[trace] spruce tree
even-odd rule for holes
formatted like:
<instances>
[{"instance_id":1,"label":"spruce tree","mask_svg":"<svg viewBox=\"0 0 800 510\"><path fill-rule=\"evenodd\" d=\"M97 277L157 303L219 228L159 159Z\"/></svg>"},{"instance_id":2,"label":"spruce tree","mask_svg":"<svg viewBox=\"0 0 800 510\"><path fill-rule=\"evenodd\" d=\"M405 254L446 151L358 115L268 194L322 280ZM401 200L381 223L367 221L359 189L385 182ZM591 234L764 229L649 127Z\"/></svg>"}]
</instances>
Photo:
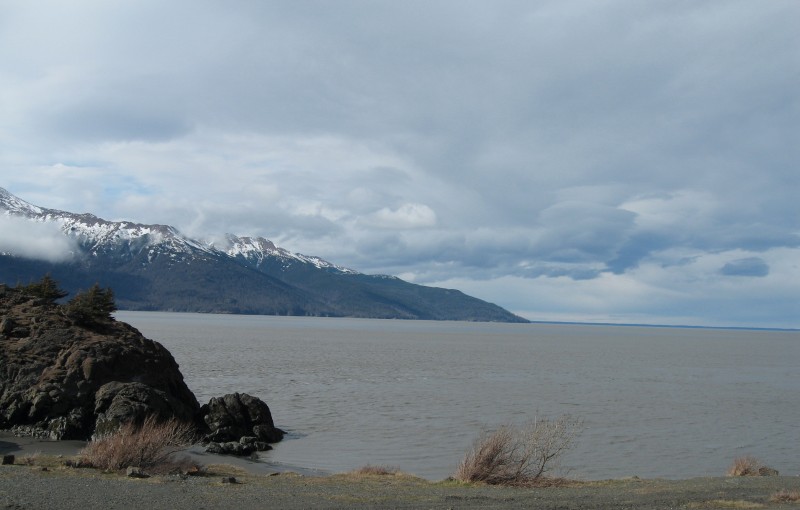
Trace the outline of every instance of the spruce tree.
<instances>
[{"instance_id":1,"label":"spruce tree","mask_svg":"<svg viewBox=\"0 0 800 510\"><path fill-rule=\"evenodd\" d=\"M95 283L90 289L85 292L80 292L71 300L67 304L65 308L67 316L79 324L88 326L105 324L114 321L111 314L117 310L112 288L101 289L99 284Z\"/></svg>"},{"instance_id":2,"label":"spruce tree","mask_svg":"<svg viewBox=\"0 0 800 510\"><path fill-rule=\"evenodd\" d=\"M57 282L48 273L38 282L32 283L24 287L23 286L23 291L30 295L43 299L50 303L54 303L55 301L68 295L69 293L59 288Z\"/></svg>"}]
</instances>

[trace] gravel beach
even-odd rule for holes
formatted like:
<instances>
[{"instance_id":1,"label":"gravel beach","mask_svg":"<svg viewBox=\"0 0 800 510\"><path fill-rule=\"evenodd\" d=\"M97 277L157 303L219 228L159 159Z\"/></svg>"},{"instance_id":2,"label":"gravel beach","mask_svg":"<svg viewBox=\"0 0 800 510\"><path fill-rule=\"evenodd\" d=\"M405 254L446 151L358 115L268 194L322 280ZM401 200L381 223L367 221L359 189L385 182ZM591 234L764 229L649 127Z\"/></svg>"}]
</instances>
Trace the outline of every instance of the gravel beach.
<instances>
[{"instance_id":1,"label":"gravel beach","mask_svg":"<svg viewBox=\"0 0 800 510\"><path fill-rule=\"evenodd\" d=\"M264 463L256 463L232 457L210 456L195 452L193 459L207 466L203 476L154 476L144 479L127 478L122 474L66 467L63 460L73 457L84 443L75 441L52 441L16 437L4 432L0 437L0 454L15 454L15 464L0 466L0 509L162 509L243 509L270 508L296 510L309 508L500 509L565 509L782 508L800 508L800 503L770 503L771 496L781 490L800 491L800 476L695 478L678 480L628 478L619 480L577 482L561 487L535 488L509 488L459 484L451 481L432 482L405 474L379 476L348 474L313 476L308 472L296 472ZM223 478L234 476L237 483L223 482Z\"/></svg>"},{"instance_id":2,"label":"gravel beach","mask_svg":"<svg viewBox=\"0 0 800 510\"><path fill-rule=\"evenodd\" d=\"M770 503L770 496L781 490L800 490L800 477L699 478L684 480L651 480L631 479L577 483L563 487L525 489L462 485L449 481L434 483L406 475L359 475L351 474L316 477L285 473L270 476L258 475L226 466L210 466L204 476L155 476L144 479L132 479L116 473L104 473L91 469L77 469L56 465L46 468L19 464L0 466L0 508L19 509L140 509L144 508L201 509L228 509L273 508L296 510L310 508L358 508L469 509L473 508L586 509L750 508L800 508L800 505ZM235 476L236 483L223 483L223 477Z\"/></svg>"}]
</instances>

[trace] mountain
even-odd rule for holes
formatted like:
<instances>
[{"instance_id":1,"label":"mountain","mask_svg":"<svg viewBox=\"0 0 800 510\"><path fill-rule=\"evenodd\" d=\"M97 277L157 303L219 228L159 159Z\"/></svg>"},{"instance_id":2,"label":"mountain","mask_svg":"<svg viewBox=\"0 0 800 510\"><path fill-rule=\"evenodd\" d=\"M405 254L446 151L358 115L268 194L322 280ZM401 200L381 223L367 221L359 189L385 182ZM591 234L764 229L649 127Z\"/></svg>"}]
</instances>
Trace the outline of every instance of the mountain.
<instances>
[{"instance_id":1,"label":"mountain","mask_svg":"<svg viewBox=\"0 0 800 510\"><path fill-rule=\"evenodd\" d=\"M60 261L47 261L24 256L11 250L0 252L0 281L13 285L37 280L48 273L72 294L95 283L113 288L120 309L282 315L516 322L528 322L498 306L453 290L416 285L391 276L365 274L333 264L320 258L290 252L261 237L240 237L228 234L220 246L189 238L171 226L107 221L91 214L79 214L35 206L0 188L0 212L7 217L48 225L59 231L71 244L71 252Z\"/></svg>"}]
</instances>

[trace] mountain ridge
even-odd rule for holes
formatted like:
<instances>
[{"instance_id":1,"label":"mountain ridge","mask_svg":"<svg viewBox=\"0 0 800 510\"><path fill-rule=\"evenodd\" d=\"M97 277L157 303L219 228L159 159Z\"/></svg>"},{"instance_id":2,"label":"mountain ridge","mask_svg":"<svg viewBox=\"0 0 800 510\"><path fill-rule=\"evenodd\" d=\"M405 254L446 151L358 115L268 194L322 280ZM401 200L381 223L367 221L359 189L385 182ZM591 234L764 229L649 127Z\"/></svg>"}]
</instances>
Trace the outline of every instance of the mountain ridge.
<instances>
[{"instance_id":1,"label":"mountain ridge","mask_svg":"<svg viewBox=\"0 0 800 510\"><path fill-rule=\"evenodd\" d=\"M319 257L300 254L279 247L266 238L226 234L221 246L188 237L171 225L143 224L130 221L109 221L89 213L74 213L32 205L0 187L0 210L7 216L56 226L71 243L73 250L65 260L55 262L23 257L14 253L0 253L0 280L10 284L27 283L49 273L71 292L87 288L96 282L114 289L120 309L283 315L514 322L529 322L500 307L454 290L416 285L388 275L369 275L337 265Z\"/></svg>"}]
</instances>

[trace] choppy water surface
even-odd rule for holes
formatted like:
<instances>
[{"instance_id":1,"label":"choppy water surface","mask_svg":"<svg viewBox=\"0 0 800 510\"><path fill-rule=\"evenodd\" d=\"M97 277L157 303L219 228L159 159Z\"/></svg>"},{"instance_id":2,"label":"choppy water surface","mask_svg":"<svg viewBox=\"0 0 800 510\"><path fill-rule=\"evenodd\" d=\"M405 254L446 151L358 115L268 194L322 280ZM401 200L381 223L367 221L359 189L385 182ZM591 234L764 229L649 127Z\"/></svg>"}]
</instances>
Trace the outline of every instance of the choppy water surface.
<instances>
[{"instance_id":1,"label":"choppy water surface","mask_svg":"<svg viewBox=\"0 0 800 510\"><path fill-rule=\"evenodd\" d=\"M752 453L785 474L800 475L800 332L529 324L503 324L121 312L117 316L166 346L176 358L188 384L201 402L234 391L251 393L268 402L277 425L290 432L289 437L261 457L266 461L339 472L370 464L395 466L431 480L449 476L482 428L568 413L584 419L586 429L564 463L572 476L589 479L631 476L678 478L723 474L734 457Z\"/></svg>"}]
</instances>

